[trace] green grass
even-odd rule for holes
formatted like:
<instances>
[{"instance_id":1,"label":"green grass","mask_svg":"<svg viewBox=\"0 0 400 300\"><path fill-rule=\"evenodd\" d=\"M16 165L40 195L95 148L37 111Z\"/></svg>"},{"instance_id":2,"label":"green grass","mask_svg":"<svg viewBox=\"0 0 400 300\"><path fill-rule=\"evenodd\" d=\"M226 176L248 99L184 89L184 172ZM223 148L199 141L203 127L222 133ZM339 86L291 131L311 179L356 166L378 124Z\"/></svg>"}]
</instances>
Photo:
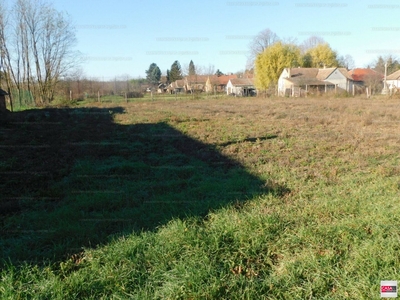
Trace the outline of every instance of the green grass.
<instances>
[{"instance_id":1,"label":"green grass","mask_svg":"<svg viewBox=\"0 0 400 300\"><path fill-rule=\"evenodd\" d=\"M126 104L124 113L112 115L114 123L98 145L88 145L61 177L49 183L52 193L63 196L58 203L34 202L21 203L25 210L2 218L3 230L18 228L26 232L2 237L0 247L4 259L0 277L0 294L3 299L291 299L380 299L379 286L381 280L400 280L400 209L398 202L400 195L399 143L400 121L399 105L393 100L338 99L325 101L321 99L242 99L214 99L144 101ZM7 160L0 167L6 170L17 163ZM104 104L106 110L113 106Z\"/></svg>"}]
</instances>

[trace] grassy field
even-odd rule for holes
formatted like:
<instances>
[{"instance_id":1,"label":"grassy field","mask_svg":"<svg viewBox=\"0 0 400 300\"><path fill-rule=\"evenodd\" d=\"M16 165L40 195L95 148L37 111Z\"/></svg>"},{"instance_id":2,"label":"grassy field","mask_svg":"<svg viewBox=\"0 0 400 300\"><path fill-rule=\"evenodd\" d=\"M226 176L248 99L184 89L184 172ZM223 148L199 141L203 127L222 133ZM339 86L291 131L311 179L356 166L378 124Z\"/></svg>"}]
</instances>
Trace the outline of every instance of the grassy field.
<instances>
[{"instance_id":1,"label":"grassy field","mask_svg":"<svg viewBox=\"0 0 400 300\"><path fill-rule=\"evenodd\" d=\"M49 108L16 112L0 123L0 173L1 266L0 299L380 299L380 280L400 280L400 99L322 98L226 98L210 99L143 99L126 103L88 103L71 108Z\"/></svg>"}]
</instances>

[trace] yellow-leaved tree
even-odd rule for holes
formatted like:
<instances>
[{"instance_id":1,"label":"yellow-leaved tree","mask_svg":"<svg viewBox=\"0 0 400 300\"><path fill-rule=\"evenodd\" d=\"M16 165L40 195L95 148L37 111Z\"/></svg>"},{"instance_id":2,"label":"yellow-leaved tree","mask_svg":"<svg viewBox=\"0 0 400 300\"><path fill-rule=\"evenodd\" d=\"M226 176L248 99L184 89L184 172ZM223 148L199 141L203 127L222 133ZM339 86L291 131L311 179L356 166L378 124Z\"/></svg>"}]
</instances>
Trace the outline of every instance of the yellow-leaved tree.
<instances>
[{"instance_id":1,"label":"yellow-leaved tree","mask_svg":"<svg viewBox=\"0 0 400 300\"><path fill-rule=\"evenodd\" d=\"M313 67L317 68L330 67L338 67L338 60L337 53L333 50L331 48L328 43L323 43L315 46L307 51L303 57L303 67Z\"/></svg>"},{"instance_id":2,"label":"yellow-leaved tree","mask_svg":"<svg viewBox=\"0 0 400 300\"><path fill-rule=\"evenodd\" d=\"M277 84L280 75L285 68L296 67L300 65L301 53L300 48L296 45L288 43L276 42L276 43L267 48L261 53L257 55L255 62L255 84L258 90L264 91Z\"/></svg>"}]
</instances>

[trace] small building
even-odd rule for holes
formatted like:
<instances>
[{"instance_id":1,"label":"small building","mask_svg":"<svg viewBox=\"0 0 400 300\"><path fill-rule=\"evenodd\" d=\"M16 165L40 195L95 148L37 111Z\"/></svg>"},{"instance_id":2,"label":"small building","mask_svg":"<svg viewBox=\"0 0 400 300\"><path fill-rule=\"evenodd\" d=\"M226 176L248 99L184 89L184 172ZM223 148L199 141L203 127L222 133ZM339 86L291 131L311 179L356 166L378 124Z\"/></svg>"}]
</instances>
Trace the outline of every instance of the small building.
<instances>
[{"instance_id":1,"label":"small building","mask_svg":"<svg viewBox=\"0 0 400 300\"><path fill-rule=\"evenodd\" d=\"M166 83L161 82L161 83L158 84L157 93L163 93L167 92L168 87Z\"/></svg>"},{"instance_id":2,"label":"small building","mask_svg":"<svg viewBox=\"0 0 400 300\"><path fill-rule=\"evenodd\" d=\"M209 76L206 83L206 91L209 92L220 92L226 93L227 89L227 85L230 79L233 79L238 78L237 75L223 75L219 76L215 75Z\"/></svg>"},{"instance_id":3,"label":"small building","mask_svg":"<svg viewBox=\"0 0 400 300\"><path fill-rule=\"evenodd\" d=\"M336 84L329 81L326 78L338 68L329 68L325 69L313 68L285 68L282 72L278 80L278 96L290 96L297 97L304 96L308 93L313 92L319 92L323 93L329 90L335 89Z\"/></svg>"},{"instance_id":4,"label":"small building","mask_svg":"<svg viewBox=\"0 0 400 300\"><path fill-rule=\"evenodd\" d=\"M7 110L6 105L6 101L5 96L9 94L5 91L1 89L0 90L0 112L8 111Z\"/></svg>"},{"instance_id":5,"label":"small building","mask_svg":"<svg viewBox=\"0 0 400 300\"><path fill-rule=\"evenodd\" d=\"M400 70L397 71L387 76L386 79L387 87L390 89L399 89L400 87Z\"/></svg>"},{"instance_id":6,"label":"small building","mask_svg":"<svg viewBox=\"0 0 400 300\"><path fill-rule=\"evenodd\" d=\"M184 78L184 82L186 83L184 85L186 93L202 92L206 91L206 84L208 76L204 75L189 75Z\"/></svg>"},{"instance_id":7,"label":"small building","mask_svg":"<svg viewBox=\"0 0 400 300\"><path fill-rule=\"evenodd\" d=\"M382 90L383 84L384 75L372 69L368 68L355 68L357 69L350 70L348 73L349 77L352 79L355 86L355 90L362 91L367 87L371 87L371 92L375 92L380 91Z\"/></svg>"},{"instance_id":8,"label":"small building","mask_svg":"<svg viewBox=\"0 0 400 300\"><path fill-rule=\"evenodd\" d=\"M352 92L354 83L353 79L349 76L348 71L346 68L333 68L333 70L328 72L327 74L324 74L324 80L328 81L334 84L338 88L349 93Z\"/></svg>"},{"instance_id":9,"label":"small building","mask_svg":"<svg viewBox=\"0 0 400 300\"><path fill-rule=\"evenodd\" d=\"M384 77L384 75L372 69L368 68L358 68L348 71L348 73L349 77L353 80L356 85L360 85L363 86L367 84L369 80L373 80L382 81Z\"/></svg>"},{"instance_id":10,"label":"small building","mask_svg":"<svg viewBox=\"0 0 400 300\"><path fill-rule=\"evenodd\" d=\"M234 79L229 79L229 80L226 86L226 90L228 95L243 96L253 96L257 94L256 88L254 85L254 79L252 78L232 78Z\"/></svg>"},{"instance_id":11,"label":"small building","mask_svg":"<svg viewBox=\"0 0 400 300\"><path fill-rule=\"evenodd\" d=\"M169 85L168 89L172 95L172 93L183 93L185 90L185 81L183 80L176 80Z\"/></svg>"}]
</instances>

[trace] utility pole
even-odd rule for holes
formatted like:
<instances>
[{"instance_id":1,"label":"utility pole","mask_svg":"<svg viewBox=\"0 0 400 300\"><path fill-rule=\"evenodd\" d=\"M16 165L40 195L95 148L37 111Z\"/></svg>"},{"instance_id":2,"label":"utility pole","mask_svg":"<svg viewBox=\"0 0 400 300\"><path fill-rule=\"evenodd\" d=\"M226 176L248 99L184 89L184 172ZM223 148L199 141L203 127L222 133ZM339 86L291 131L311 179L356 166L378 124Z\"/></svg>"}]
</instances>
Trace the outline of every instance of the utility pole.
<instances>
[{"instance_id":1,"label":"utility pole","mask_svg":"<svg viewBox=\"0 0 400 300\"><path fill-rule=\"evenodd\" d=\"M387 79L387 63L386 61L385 66L384 82L384 86L382 92L383 95L387 95L388 94Z\"/></svg>"}]
</instances>

